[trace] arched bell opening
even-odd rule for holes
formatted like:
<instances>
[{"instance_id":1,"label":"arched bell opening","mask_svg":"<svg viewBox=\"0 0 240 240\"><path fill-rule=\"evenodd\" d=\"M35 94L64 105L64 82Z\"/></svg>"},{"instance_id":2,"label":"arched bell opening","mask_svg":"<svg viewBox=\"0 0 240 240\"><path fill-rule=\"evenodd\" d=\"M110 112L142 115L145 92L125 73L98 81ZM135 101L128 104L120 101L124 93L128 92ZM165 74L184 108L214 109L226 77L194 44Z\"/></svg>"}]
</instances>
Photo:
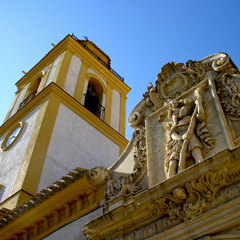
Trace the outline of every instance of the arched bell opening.
<instances>
[{"instance_id":1,"label":"arched bell opening","mask_svg":"<svg viewBox=\"0 0 240 240\"><path fill-rule=\"evenodd\" d=\"M103 97L103 88L100 82L97 80L93 78L91 78L88 83L87 91L86 91L85 95L85 99L84 106L91 112L96 116L103 120L104 118L104 116L105 108L101 105Z\"/></svg>"},{"instance_id":2,"label":"arched bell opening","mask_svg":"<svg viewBox=\"0 0 240 240\"><path fill-rule=\"evenodd\" d=\"M42 78L43 74L41 74L41 76L36 79L29 87L25 96L25 98L21 103L18 110L19 110L29 102L35 97L38 91Z\"/></svg>"}]
</instances>

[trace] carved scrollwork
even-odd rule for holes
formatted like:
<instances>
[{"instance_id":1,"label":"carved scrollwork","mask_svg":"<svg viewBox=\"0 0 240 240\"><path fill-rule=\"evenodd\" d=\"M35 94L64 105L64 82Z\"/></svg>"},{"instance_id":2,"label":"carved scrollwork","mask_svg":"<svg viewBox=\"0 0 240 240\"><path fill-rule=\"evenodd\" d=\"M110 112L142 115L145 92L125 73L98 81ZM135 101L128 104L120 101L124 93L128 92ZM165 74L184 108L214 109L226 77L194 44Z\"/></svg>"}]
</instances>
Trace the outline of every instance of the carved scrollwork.
<instances>
[{"instance_id":1,"label":"carved scrollwork","mask_svg":"<svg viewBox=\"0 0 240 240\"><path fill-rule=\"evenodd\" d=\"M230 67L231 65L229 56L225 55L224 57L221 57L217 59L214 62L213 60L212 67L215 71L222 71Z\"/></svg>"},{"instance_id":2,"label":"carved scrollwork","mask_svg":"<svg viewBox=\"0 0 240 240\"><path fill-rule=\"evenodd\" d=\"M121 176L120 178L115 181L114 181L111 179L108 180L106 185L105 188L105 197L108 201L109 200L121 194L127 195L127 194L136 192L141 189L140 188L137 184L137 183L134 182L133 177L132 175L126 175L128 174Z\"/></svg>"},{"instance_id":3,"label":"carved scrollwork","mask_svg":"<svg viewBox=\"0 0 240 240\"><path fill-rule=\"evenodd\" d=\"M148 91L143 94L143 95L146 100L146 105L150 107L153 106L153 112L160 108L166 103L175 98L179 96L184 92L192 87L202 81L205 75L205 71L204 68L200 62L193 61L189 60L185 66L183 63L174 63L176 62L169 63L163 66L161 70L157 77L157 81L155 82L156 86L154 87L152 83L147 88Z\"/></svg>"},{"instance_id":4,"label":"carved scrollwork","mask_svg":"<svg viewBox=\"0 0 240 240\"><path fill-rule=\"evenodd\" d=\"M144 125L140 125L134 129L133 133L136 137L136 139L134 143L134 162L133 171L132 176L133 174L134 181L138 182L142 177L145 172L146 168L147 161L146 150L146 130Z\"/></svg>"},{"instance_id":5,"label":"carved scrollwork","mask_svg":"<svg viewBox=\"0 0 240 240\"><path fill-rule=\"evenodd\" d=\"M153 106L153 111L155 111L159 108L163 106L164 102L164 99L160 92L159 93L157 87L154 87L152 83L150 81L150 86L148 87L147 88L148 91L143 94L143 97L146 98L146 105L149 107Z\"/></svg>"},{"instance_id":6,"label":"carved scrollwork","mask_svg":"<svg viewBox=\"0 0 240 240\"><path fill-rule=\"evenodd\" d=\"M218 81L217 86L218 90L218 94L220 98L220 100L225 112L230 115L234 117L240 117L240 93L236 85L233 80L232 75L231 73L224 73L221 79L221 81Z\"/></svg>"},{"instance_id":7,"label":"carved scrollwork","mask_svg":"<svg viewBox=\"0 0 240 240\"><path fill-rule=\"evenodd\" d=\"M191 79L192 79L192 84L193 86L200 82L204 78L205 74L205 71L203 67L200 62L189 60L188 61L186 65L186 66L181 67L185 70L185 73L189 74Z\"/></svg>"},{"instance_id":8,"label":"carved scrollwork","mask_svg":"<svg viewBox=\"0 0 240 240\"><path fill-rule=\"evenodd\" d=\"M172 220L177 219L181 219L186 221L195 217L203 213L207 205L206 203L214 200L216 193L218 193L220 189L224 187L226 183L224 176L211 172L209 172L203 175L197 180L193 180L190 182L186 183L184 187L175 188L171 194L166 194L161 198L155 201L156 213L162 216L167 214Z\"/></svg>"},{"instance_id":9,"label":"carved scrollwork","mask_svg":"<svg viewBox=\"0 0 240 240\"><path fill-rule=\"evenodd\" d=\"M143 118L142 114L138 112L133 112L135 113L131 114L128 120L128 124L133 128L137 126L142 123Z\"/></svg>"},{"instance_id":10,"label":"carved scrollwork","mask_svg":"<svg viewBox=\"0 0 240 240\"><path fill-rule=\"evenodd\" d=\"M135 127L133 133L136 137L136 139L134 143L134 152L133 156L134 160L133 172L130 175L126 174L122 176L118 179L114 181L111 179L108 180L105 188L105 196L107 200L109 200L113 198L122 194L126 195L130 193L134 193L140 190L141 188L137 184L141 179L145 173L146 171L147 164L146 149L146 133L145 126L142 124Z\"/></svg>"}]
</instances>

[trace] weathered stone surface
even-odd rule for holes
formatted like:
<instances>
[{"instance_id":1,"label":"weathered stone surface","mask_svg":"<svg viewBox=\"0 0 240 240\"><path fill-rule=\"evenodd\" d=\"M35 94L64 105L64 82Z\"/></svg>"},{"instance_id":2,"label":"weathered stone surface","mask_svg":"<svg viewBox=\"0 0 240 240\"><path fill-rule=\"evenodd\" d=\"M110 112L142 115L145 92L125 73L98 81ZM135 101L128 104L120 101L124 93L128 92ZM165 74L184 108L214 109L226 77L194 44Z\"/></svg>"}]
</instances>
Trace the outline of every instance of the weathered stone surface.
<instances>
[{"instance_id":1,"label":"weathered stone surface","mask_svg":"<svg viewBox=\"0 0 240 240\"><path fill-rule=\"evenodd\" d=\"M133 136L125 151L115 164L110 168L111 175L105 187L106 205L107 213L86 224L84 232L89 239L122 239L127 240L156 239L239 239L238 227L240 216L240 169L239 165L240 157L240 91L240 73L228 55L219 53L207 57L199 61L189 61L185 64L172 62L163 66L154 86L151 82L141 100L129 115L128 122L133 129Z\"/></svg>"}]
</instances>

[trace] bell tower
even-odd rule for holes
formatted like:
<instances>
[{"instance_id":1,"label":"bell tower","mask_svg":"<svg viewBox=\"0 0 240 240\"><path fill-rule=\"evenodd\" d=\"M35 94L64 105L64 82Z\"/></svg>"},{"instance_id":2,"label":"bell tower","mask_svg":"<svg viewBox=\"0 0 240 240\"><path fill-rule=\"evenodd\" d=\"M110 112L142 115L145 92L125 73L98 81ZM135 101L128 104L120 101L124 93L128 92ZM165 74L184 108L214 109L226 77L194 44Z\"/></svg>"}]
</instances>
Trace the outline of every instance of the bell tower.
<instances>
[{"instance_id":1,"label":"bell tower","mask_svg":"<svg viewBox=\"0 0 240 240\"><path fill-rule=\"evenodd\" d=\"M124 82L124 79L111 68L111 60L102 50L89 40L80 40L73 35L68 35L16 83L17 89L16 95L3 123L0 129L0 145L1 149L0 156L0 182L1 186L0 193L0 207L12 209L55 181L59 179L68 172L77 167L84 168L90 168L96 165L110 167L126 147L128 142L125 138L125 114L126 96L130 89Z\"/></svg>"}]
</instances>

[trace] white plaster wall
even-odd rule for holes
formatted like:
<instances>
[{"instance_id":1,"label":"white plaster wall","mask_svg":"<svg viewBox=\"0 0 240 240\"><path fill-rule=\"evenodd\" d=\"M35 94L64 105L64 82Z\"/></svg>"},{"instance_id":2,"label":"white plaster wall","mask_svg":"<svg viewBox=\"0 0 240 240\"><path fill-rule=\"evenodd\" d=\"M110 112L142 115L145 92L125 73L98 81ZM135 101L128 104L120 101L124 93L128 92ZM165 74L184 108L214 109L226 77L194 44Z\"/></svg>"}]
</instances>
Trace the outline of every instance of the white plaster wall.
<instances>
[{"instance_id":1,"label":"white plaster wall","mask_svg":"<svg viewBox=\"0 0 240 240\"><path fill-rule=\"evenodd\" d=\"M87 240L87 237L83 234L82 230L85 226L86 223L89 222L103 214L103 208L102 206L97 209L77 219L57 230L43 239L48 240Z\"/></svg>"},{"instance_id":2,"label":"white plaster wall","mask_svg":"<svg viewBox=\"0 0 240 240\"><path fill-rule=\"evenodd\" d=\"M119 132L120 115L120 93L118 92L114 89L113 88L112 96L112 100L111 117L111 122L110 126L118 132Z\"/></svg>"},{"instance_id":3,"label":"white plaster wall","mask_svg":"<svg viewBox=\"0 0 240 240\"><path fill-rule=\"evenodd\" d=\"M25 122L24 128L21 134L15 143L8 150L4 152L0 152L0 182L3 186L0 191L0 201L2 201L9 197L12 193L13 188L25 154L29 141L34 126L39 112L40 106L39 106L35 109L24 118L20 121ZM0 137L0 144L1 146L3 140L7 133Z\"/></svg>"},{"instance_id":4,"label":"white plaster wall","mask_svg":"<svg viewBox=\"0 0 240 240\"><path fill-rule=\"evenodd\" d=\"M20 92L13 107L11 112L9 116L10 119L16 112L18 108L24 92L26 87L24 87Z\"/></svg>"},{"instance_id":5,"label":"white plaster wall","mask_svg":"<svg viewBox=\"0 0 240 240\"><path fill-rule=\"evenodd\" d=\"M51 69L49 73L48 78L45 84L45 88L46 87L51 83L57 67L59 60L61 55L59 55L54 61L52 65Z\"/></svg>"},{"instance_id":6,"label":"white plaster wall","mask_svg":"<svg viewBox=\"0 0 240 240\"><path fill-rule=\"evenodd\" d=\"M82 63L82 61L75 55L73 55L71 60L70 64L66 78L63 89L69 94L73 97L75 92L75 90L77 83L80 70Z\"/></svg>"},{"instance_id":7,"label":"white plaster wall","mask_svg":"<svg viewBox=\"0 0 240 240\"><path fill-rule=\"evenodd\" d=\"M58 112L49 145L38 189L40 191L59 179L77 167L85 168L88 169L97 166L102 166L109 167L115 162L119 155L120 150L119 146L114 143L101 133L61 103Z\"/></svg>"},{"instance_id":8,"label":"white plaster wall","mask_svg":"<svg viewBox=\"0 0 240 240\"><path fill-rule=\"evenodd\" d=\"M83 95L81 100L81 104L84 105L85 101L85 99L86 95L85 95L87 91L88 81L89 80L85 80L85 82L83 90Z\"/></svg>"},{"instance_id":9,"label":"white plaster wall","mask_svg":"<svg viewBox=\"0 0 240 240\"><path fill-rule=\"evenodd\" d=\"M107 88L107 84L105 80L104 80L96 73L90 68L89 68L87 72L87 74L90 73L92 73L98 76L102 81Z\"/></svg>"},{"instance_id":10,"label":"white plaster wall","mask_svg":"<svg viewBox=\"0 0 240 240\"><path fill-rule=\"evenodd\" d=\"M102 105L104 108L106 104L106 96L107 95L103 94L101 106Z\"/></svg>"}]
</instances>

